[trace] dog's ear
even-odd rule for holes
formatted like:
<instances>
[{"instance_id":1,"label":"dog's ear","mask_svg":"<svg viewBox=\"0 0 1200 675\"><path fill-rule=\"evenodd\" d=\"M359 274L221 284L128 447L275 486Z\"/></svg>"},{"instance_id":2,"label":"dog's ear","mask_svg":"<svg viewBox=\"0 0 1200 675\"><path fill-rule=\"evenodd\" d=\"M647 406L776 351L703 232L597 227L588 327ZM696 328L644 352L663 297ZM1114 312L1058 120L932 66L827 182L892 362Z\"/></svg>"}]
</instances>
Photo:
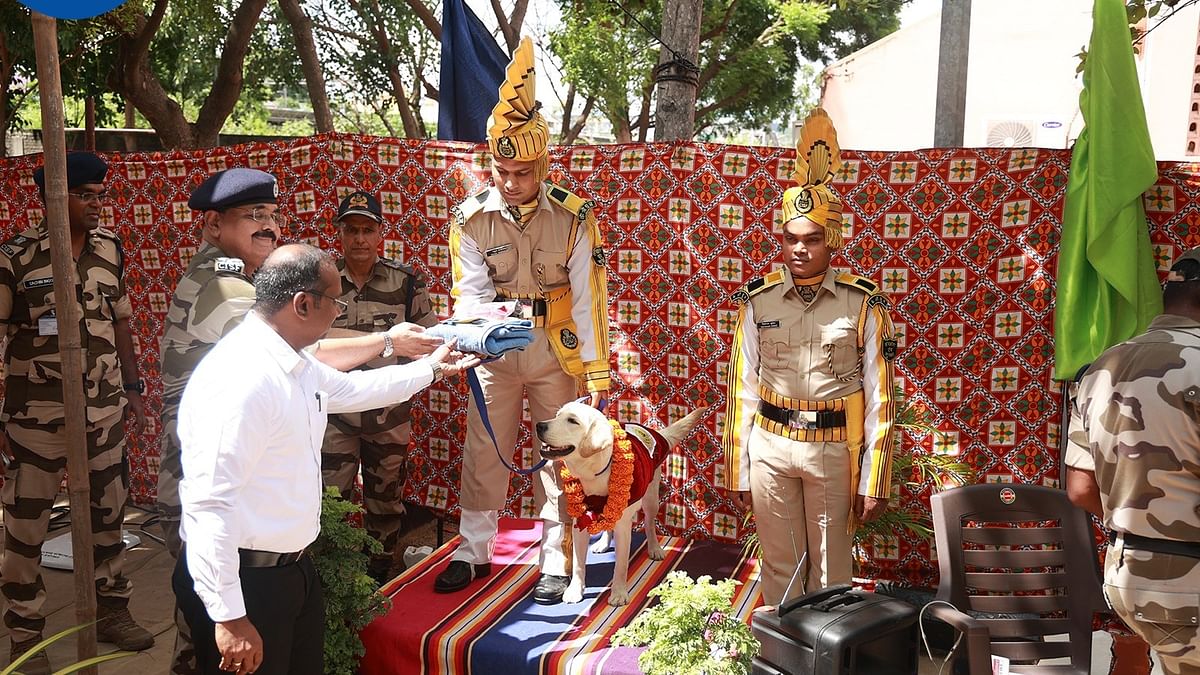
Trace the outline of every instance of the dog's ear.
<instances>
[{"instance_id":1,"label":"dog's ear","mask_svg":"<svg viewBox=\"0 0 1200 675\"><path fill-rule=\"evenodd\" d=\"M588 416L590 423L585 432L583 442L579 448L580 456L589 457L603 450L611 451L613 443L611 429L605 416L597 414Z\"/></svg>"}]
</instances>

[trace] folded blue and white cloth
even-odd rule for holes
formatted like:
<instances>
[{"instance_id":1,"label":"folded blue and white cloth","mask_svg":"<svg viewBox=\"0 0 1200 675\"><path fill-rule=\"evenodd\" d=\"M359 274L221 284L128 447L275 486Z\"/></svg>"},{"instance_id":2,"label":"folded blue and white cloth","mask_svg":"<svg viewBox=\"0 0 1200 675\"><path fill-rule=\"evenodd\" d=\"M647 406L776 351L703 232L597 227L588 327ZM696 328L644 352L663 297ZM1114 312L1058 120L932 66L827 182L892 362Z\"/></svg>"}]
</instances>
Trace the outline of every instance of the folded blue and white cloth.
<instances>
[{"instance_id":1,"label":"folded blue and white cloth","mask_svg":"<svg viewBox=\"0 0 1200 675\"><path fill-rule=\"evenodd\" d=\"M498 357L510 351L523 349L534 341L531 321L523 319L511 318L497 321L487 321L480 319L466 322L451 320L441 323L426 329L425 333L439 337L446 341L453 339L457 340L456 349L463 352L469 352L491 357Z\"/></svg>"}]
</instances>

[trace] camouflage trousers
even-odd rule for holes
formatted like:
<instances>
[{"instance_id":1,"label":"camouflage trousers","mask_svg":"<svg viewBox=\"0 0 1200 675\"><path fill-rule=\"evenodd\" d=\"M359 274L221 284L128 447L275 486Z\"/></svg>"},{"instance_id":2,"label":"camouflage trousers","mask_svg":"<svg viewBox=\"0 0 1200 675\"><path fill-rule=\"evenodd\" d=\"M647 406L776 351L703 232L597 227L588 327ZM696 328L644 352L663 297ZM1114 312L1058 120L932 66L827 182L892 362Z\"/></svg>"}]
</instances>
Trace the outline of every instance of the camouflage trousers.
<instances>
[{"instance_id":1,"label":"camouflage trousers","mask_svg":"<svg viewBox=\"0 0 1200 675\"><path fill-rule=\"evenodd\" d=\"M1200 559L1183 556L1127 549L1120 538L1109 547L1104 565L1104 590L1107 601L1117 615L1155 650L1167 675L1200 675Z\"/></svg>"},{"instance_id":2,"label":"camouflage trousers","mask_svg":"<svg viewBox=\"0 0 1200 675\"><path fill-rule=\"evenodd\" d=\"M14 461L7 471L2 493L4 508L5 544L0 566L0 591L9 603L3 619L14 641L26 641L41 633L45 625L42 609L46 595L40 564L42 546L46 538L51 508L59 492L67 461L66 433L64 425L38 425L11 419L5 429ZM111 607L126 607L133 585L121 574L125 557L122 528L128 491L128 475L124 452L125 447L123 413L86 425L92 530L94 541L95 582L99 604Z\"/></svg>"},{"instance_id":3,"label":"camouflage trousers","mask_svg":"<svg viewBox=\"0 0 1200 675\"><path fill-rule=\"evenodd\" d=\"M329 416L322 449L322 471L325 486L338 488L344 498L350 499L361 464L363 492L364 524L367 532L384 546L380 557L391 558L404 520L405 508L402 498L405 481L410 428L407 405L402 411L395 409ZM395 418L403 411L403 420Z\"/></svg>"},{"instance_id":4,"label":"camouflage trousers","mask_svg":"<svg viewBox=\"0 0 1200 675\"><path fill-rule=\"evenodd\" d=\"M179 498L179 483L182 477L181 455L176 434L177 430L176 418L172 417L169 421L164 420L161 433L159 473L157 487L157 498L159 514L159 523L167 550L174 559L178 560L182 550L182 541L180 536L181 504ZM177 631L169 673L173 675L195 675L199 673L190 626L177 604L174 609L174 620Z\"/></svg>"}]
</instances>

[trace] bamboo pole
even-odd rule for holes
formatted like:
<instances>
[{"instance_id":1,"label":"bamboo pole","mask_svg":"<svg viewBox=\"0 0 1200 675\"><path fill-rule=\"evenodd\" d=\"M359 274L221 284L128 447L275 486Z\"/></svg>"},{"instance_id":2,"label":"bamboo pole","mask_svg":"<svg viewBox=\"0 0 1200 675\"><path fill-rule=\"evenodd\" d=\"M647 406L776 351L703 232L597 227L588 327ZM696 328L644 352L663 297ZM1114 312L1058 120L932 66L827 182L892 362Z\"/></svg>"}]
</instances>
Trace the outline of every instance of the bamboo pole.
<instances>
[{"instance_id":1,"label":"bamboo pole","mask_svg":"<svg viewBox=\"0 0 1200 675\"><path fill-rule=\"evenodd\" d=\"M96 655L94 559L91 517L89 472L85 428L86 403L83 385L83 354L80 333L82 310L77 294L77 273L71 248L67 203L67 183L63 101L61 89L56 20L35 11L31 11L41 106L46 187L45 191L46 221L50 238L59 349L62 361L67 452L68 488L70 503L76 618L78 624L89 624L77 634L78 660L84 660ZM80 672L96 675L97 669L93 667Z\"/></svg>"}]
</instances>

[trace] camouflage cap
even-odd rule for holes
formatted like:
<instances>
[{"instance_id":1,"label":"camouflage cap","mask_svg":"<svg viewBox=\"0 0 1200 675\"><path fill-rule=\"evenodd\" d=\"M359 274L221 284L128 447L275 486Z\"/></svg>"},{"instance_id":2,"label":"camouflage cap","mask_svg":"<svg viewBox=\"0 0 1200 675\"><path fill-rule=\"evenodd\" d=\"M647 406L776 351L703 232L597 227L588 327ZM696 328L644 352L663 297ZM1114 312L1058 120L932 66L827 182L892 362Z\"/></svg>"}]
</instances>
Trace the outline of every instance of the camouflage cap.
<instances>
[{"instance_id":1,"label":"camouflage cap","mask_svg":"<svg viewBox=\"0 0 1200 675\"><path fill-rule=\"evenodd\" d=\"M1167 282L1183 282L1200 281L1200 247L1195 247L1185 252L1174 261L1167 276Z\"/></svg>"},{"instance_id":2,"label":"camouflage cap","mask_svg":"<svg viewBox=\"0 0 1200 675\"><path fill-rule=\"evenodd\" d=\"M67 188L71 189L87 184L102 184L107 176L108 164L97 155L89 152L71 152L66 155ZM40 192L45 193L45 170L44 166L36 169L33 175L33 179Z\"/></svg>"},{"instance_id":3,"label":"camouflage cap","mask_svg":"<svg viewBox=\"0 0 1200 675\"><path fill-rule=\"evenodd\" d=\"M362 191L356 191L349 194L341 201L336 215L335 222L340 222L346 217L352 215L359 215L367 217L377 223L383 223L381 208L379 201L369 193Z\"/></svg>"}]
</instances>

